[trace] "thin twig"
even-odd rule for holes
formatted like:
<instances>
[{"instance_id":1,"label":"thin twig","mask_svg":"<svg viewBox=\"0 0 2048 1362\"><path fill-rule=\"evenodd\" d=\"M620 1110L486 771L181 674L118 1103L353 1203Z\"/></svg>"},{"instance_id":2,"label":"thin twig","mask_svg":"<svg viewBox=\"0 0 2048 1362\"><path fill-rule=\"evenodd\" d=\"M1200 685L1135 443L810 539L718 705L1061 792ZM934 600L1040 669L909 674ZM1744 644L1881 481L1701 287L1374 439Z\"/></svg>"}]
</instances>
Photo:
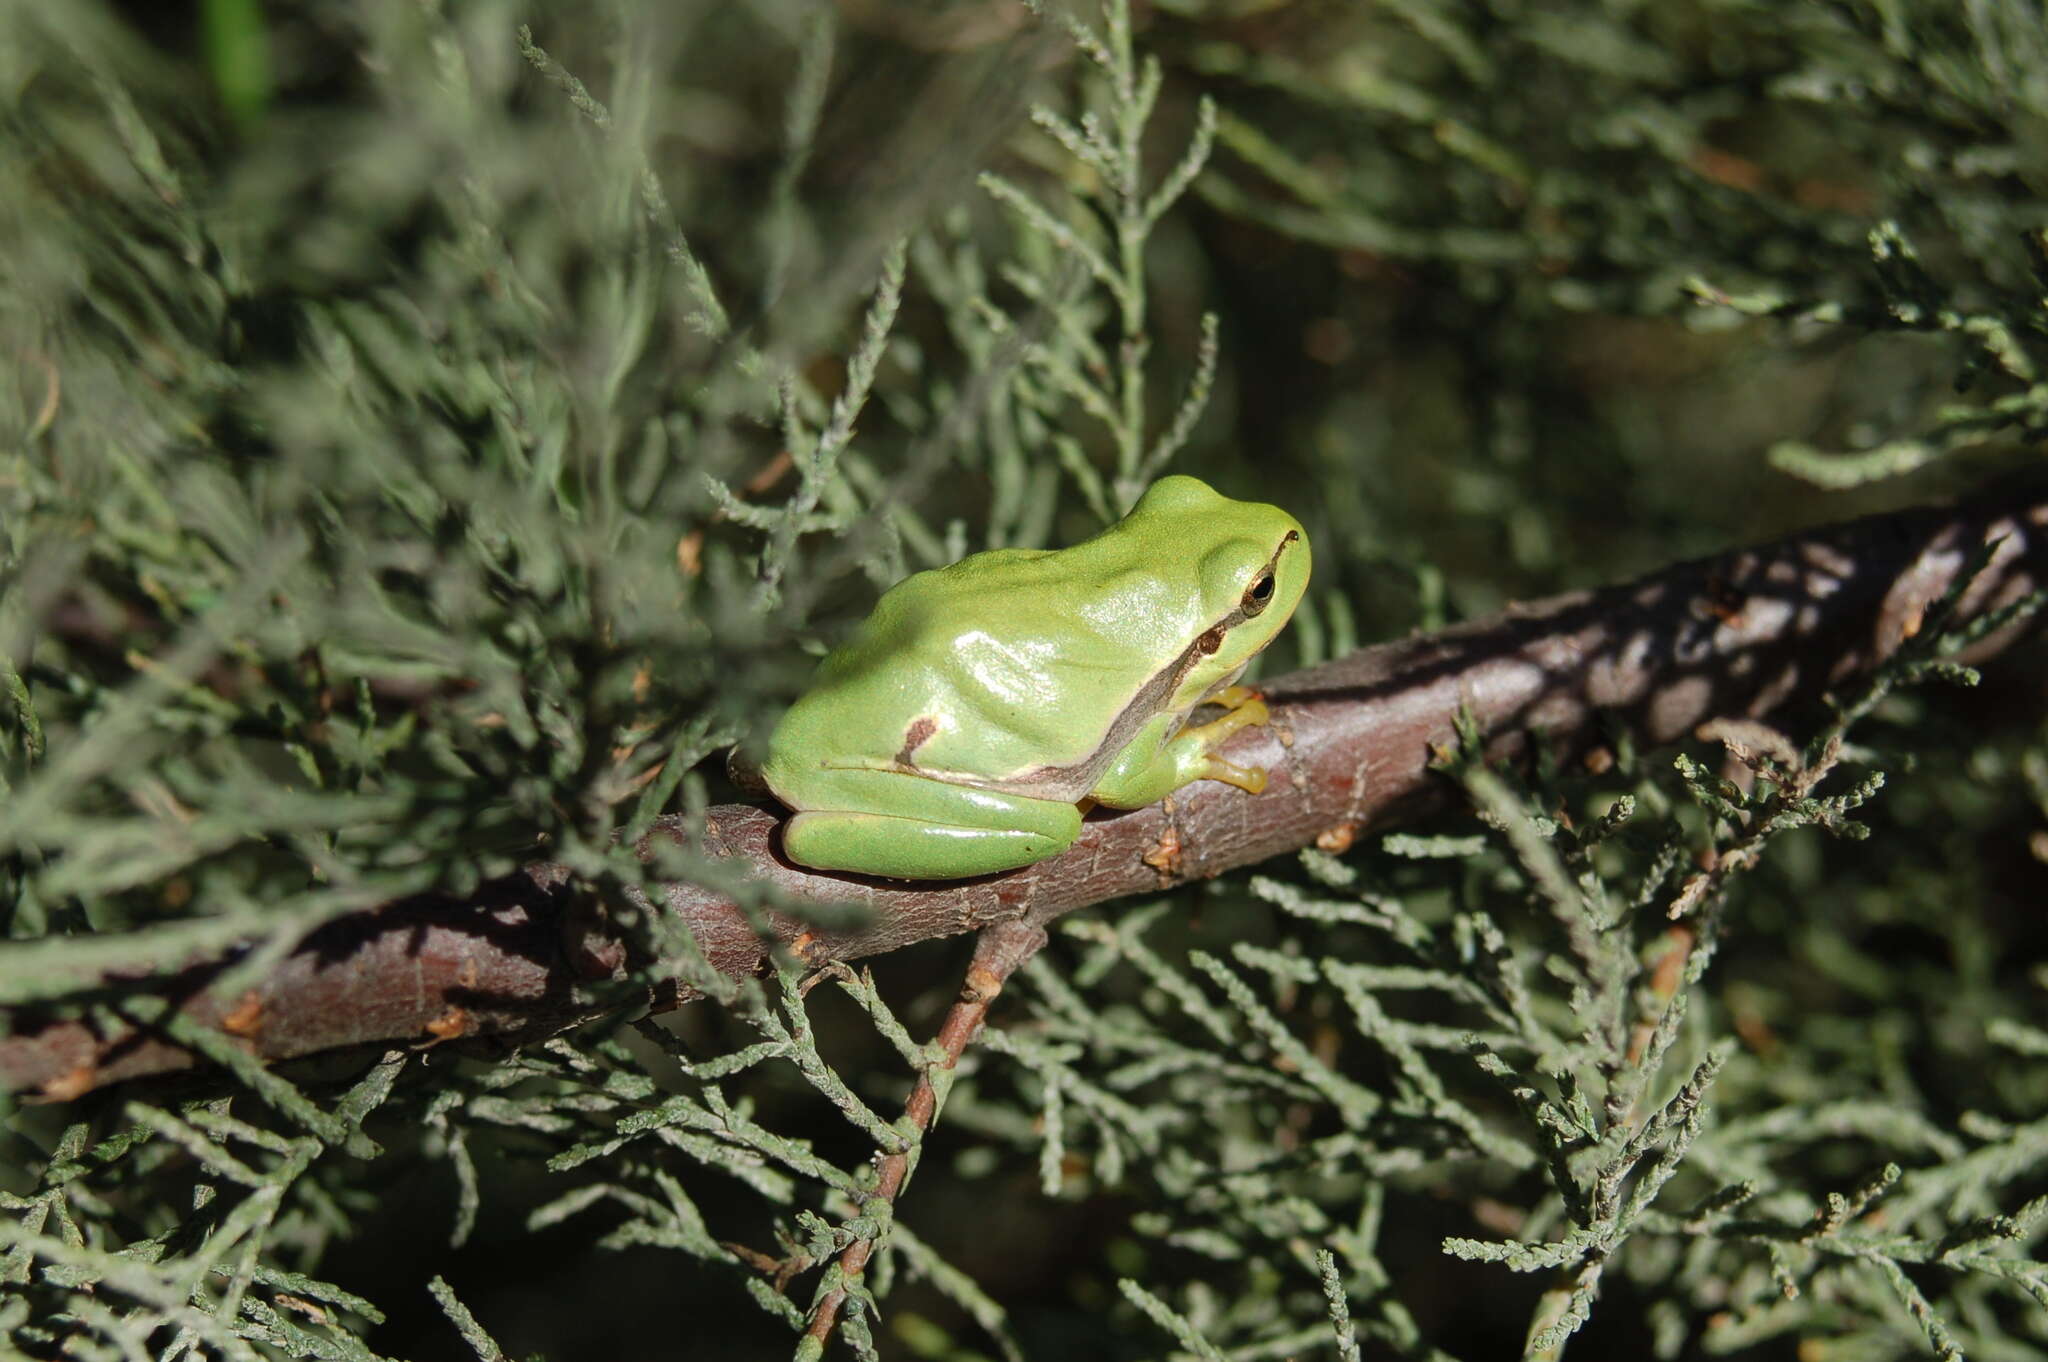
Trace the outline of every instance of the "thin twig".
<instances>
[{"instance_id":1,"label":"thin twig","mask_svg":"<svg viewBox=\"0 0 2048 1362\"><path fill-rule=\"evenodd\" d=\"M1020 920L997 924L982 930L958 998L943 1021L935 1041L937 1055L918 1077L906 1103L903 1123L912 1137L910 1148L879 1158L877 1184L863 1209L893 1204L906 1183L920 1151L921 1141L933 1123L948 1079L934 1075L950 1075L962 1053L980 1031L990 1006L1012 973L1043 948L1048 938L1042 926ZM832 1335L849 1292L847 1284L858 1282L881 1238L856 1238L838 1258L839 1282L816 1303L804 1335L806 1342L819 1350Z\"/></svg>"}]
</instances>

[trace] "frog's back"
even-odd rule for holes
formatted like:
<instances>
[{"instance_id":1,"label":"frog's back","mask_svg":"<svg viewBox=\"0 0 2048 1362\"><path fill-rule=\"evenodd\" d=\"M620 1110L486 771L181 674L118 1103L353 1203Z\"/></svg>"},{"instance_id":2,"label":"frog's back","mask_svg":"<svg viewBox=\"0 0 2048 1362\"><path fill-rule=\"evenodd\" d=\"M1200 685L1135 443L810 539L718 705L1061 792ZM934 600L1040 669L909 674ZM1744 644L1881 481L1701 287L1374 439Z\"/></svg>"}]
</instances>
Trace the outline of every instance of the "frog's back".
<instances>
[{"instance_id":1,"label":"frog's back","mask_svg":"<svg viewBox=\"0 0 2048 1362\"><path fill-rule=\"evenodd\" d=\"M770 777L796 760L920 773L939 779L1079 800L1113 752L1102 752L1104 736L1157 662L1108 636L1159 606L1133 601L1105 611L1100 579L1076 567L1074 551L1009 549L990 551L911 576L888 590L855 634L823 662L812 685L785 716L771 741Z\"/></svg>"}]
</instances>

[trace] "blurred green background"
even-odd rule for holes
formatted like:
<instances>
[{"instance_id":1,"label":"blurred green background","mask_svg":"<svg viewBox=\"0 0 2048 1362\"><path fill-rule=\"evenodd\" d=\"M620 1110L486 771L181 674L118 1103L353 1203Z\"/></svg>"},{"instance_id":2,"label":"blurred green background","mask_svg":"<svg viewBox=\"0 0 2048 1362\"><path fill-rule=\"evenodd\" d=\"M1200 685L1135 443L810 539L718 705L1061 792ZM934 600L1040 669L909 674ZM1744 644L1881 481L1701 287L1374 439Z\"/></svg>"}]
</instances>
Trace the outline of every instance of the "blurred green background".
<instances>
[{"instance_id":1,"label":"blurred green background","mask_svg":"<svg viewBox=\"0 0 2048 1362\"><path fill-rule=\"evenodd\" d=\"M1917 0L1788 5L1762 0L1156 0L1131 7L1132 41L1162 79L1142 144L1156 186L1217 110L1207 164L1144 241L1145 353L1134 361L1105 294L980 182L994 171L1082 237L1103 232L1106 183L1030 113L1105 107L1103 84L1057 25L1008 0L685 0L666 4L395 0L43 5L0 5L0 649L35 700L5 713L0 918L8 938L109 941L76 959L148 970L227 939L279 941L400 893L465 888L544 852L597 863L618 827L728 798L719 752L759 730L888 579L996 543L1066 544L1100 524L1077 467L1113 484L1117 441L1025 343L1107 384L1136 363L1148 432L1165 428L1201 366L1204 313L1218 318L1214 385L1175 468L1294 510L1317 546L1311 599L1265 671L1834 519L1948 496L2040 459L2048 52L2038 5ZM1799 834L1746 887L1704 1011L1746 1045L1748 1109L1849 1094L1909 1104L1937 1125L1982 1107L2018 1121L2048 1088L1986 1050L1985 1017L2043 1018L2044 657L2036 644L1969 692L1894 699L1867 735L1895 777L1860 848ZM560 1187L557 1128L478 1125L481 1215L465 1247L446 1248L458 1197L432 1055L378 1135L395 1156L334 1172L272 1250L390 1312L365 1338L380 1356L465 1356L421 1283L440 1272L514 1356L778 1356L788 1331L744 1302L740 1276L655 1247L597 1250L585 1220L524 1228ZM1277 1289L1143 1229L1158 1189L1101 1187L1041 1198L1025 1100L994 1079L935 1136L904 1217L1009 1311L1025 1356L1159 1357L1113 1280L1195 1282L1222 1297ZM1438 1242L1529 1191L1493 1174L1408 1186L1391 1201L1379 1251L1422 1338L1456 1356L1508 1356L1544 1283L1442 1256ZM814 484L787 457L828 427L896 242L910 242L902 305L837 468ZM968 1357L985 1348L955 1301L913 1282L884 1301L884 1356ZM794 1074L762 1072L745 1089L761 1121L854 1168L867 1150ZM1234 889L1195 888L1159 929L1177 950L1298 933ZM952 993L965 948L938 942L875 963L883 993L922 1036ZM1646 1355L1660 1287L1615 1274L1578 1348L1588 1357ZM1444 916L1493 872L1363 850L1368 875ZM1745 1356L1881 1356L1854 1308L1820 1306ZM814 994L821 1045L842 1073L874 1076L891 1055L845 998ZM186 1188L153 1172L108 1195L109 1234L169 1235ZM771 1248L769 1209L744 1188L697 1176L689 1188L717 1235ZM23 1193L71 1111L19 1110L0 1188ZM706 1005L664 1022L699 1056L737 1049L753 1033ZM2043 1332L2003 1303L1968 1318L2006 1356L2042 1355ZM1853 1183L1875 1158L1821 1153L1801 1175ZM1661 756L1573 799L1671 778ZM6 1001L90 1005L23 976ZM1104 1009L1144 992L1116 975L1085 981ZM490 1091L486 1062L447 1061L469 1095ZM634 1037L639 1063L667 1083L674 1064ZM118 1096L82 1113L100 1133L121 1119Z\"/></svg>"}]
</instances>

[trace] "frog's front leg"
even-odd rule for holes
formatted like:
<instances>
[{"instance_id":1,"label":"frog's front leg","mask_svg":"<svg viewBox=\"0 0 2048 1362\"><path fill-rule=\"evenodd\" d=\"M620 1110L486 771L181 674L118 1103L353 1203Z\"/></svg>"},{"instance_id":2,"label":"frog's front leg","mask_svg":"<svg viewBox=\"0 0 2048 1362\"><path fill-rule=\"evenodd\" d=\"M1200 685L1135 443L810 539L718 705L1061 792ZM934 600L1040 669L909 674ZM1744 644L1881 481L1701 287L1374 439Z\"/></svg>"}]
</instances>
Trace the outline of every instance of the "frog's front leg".
<instances>
[{"instance_id":1,"label":"frog's front leg","mask_svg":"<svg viewBox=\"0 0 2048 1362\"><path fill-rule=\"evenodd\" d=\"M812 868L916 879L962 878L1018 868L1063 851L1078 835L1082 816L1077 804L1018 796L894 771L865 768L823 768L807 774L798 812L783 828L784 852L793 860Z\"/></svg>"},{"instance_id":2,"label":"frog's front leg","mask_svg":"<svg viewBox=\"0 0 2048 1362\"><path fill-rule=\"evenodd\" d=\"M1149 723L1126 745L1090 793L1101 803L1117 808L1137 808L1153 802L1196 780L1210 779L1232 784L1256 795L1264 790L1268 774L1262 769L1242 767L1214 755L1214 751L1241 728L1267 723L1269 711L1261 695L1249 687L1231 686L1204 702L1225 707L1226 713L1212 722L1172 731L1180 716L1162 714Z\"/></svg>"}]
</instances>

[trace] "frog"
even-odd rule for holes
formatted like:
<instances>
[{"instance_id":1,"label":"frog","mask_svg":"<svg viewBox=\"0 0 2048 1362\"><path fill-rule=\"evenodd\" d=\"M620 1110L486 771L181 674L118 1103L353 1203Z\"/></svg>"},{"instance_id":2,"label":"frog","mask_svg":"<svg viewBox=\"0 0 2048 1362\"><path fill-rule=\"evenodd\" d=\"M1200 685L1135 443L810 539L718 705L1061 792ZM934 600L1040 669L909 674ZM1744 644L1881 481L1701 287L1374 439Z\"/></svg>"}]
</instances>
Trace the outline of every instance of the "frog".
<instances>
[{"instance_id":1,"label":"frog","mask_svg":"<svg viewBox=\"0 0 2048 1362\"><path fill-rule=\"evenodd\" d=\"M1236 732L1270 719L1263 697L1238 682L1248 663L1280 633L1303 597L1312 564L1307 535L1296 518L1276 506L1228 498L1191 475L1157 479L1122 519L1066 549L997 548L911 575L888 589L849 638L823 658L812 681L774 726L758 774L792 815L780 829L784 856L810 869L909 880L961 879L1013 870L1058 854L1074 842L1090 808L1143 808L1198 780L1219 781L1258 795L1268 773L1226 761L1215 750ZM1207 705L1221 717L1189 723Z\"/></svg>"}]
</instances>

